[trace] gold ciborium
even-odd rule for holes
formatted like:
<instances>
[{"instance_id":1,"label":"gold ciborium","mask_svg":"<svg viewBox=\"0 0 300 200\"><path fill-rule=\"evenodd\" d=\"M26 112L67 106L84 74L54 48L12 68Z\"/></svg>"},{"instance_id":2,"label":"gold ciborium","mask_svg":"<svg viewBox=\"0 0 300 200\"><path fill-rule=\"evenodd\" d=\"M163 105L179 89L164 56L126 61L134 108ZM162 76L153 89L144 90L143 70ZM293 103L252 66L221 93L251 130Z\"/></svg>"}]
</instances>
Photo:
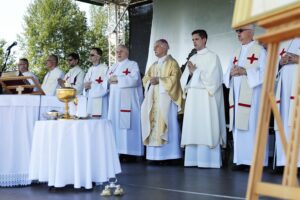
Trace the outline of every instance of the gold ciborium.
<instances>
[{"instance_id":1,"label":"gold ciborium","mask_svg":"<svg viewBox=\"0 0 300 200\"><path fill-rule=\"evenodd\" d=\"M63 116L62 119L71 119L71 117L69 113L69 108L68 103L76 98L76 89L69 87L64 87L56 90L56 95L59 100L65 103L65 111Z\"/></svg>"}]
</instances>

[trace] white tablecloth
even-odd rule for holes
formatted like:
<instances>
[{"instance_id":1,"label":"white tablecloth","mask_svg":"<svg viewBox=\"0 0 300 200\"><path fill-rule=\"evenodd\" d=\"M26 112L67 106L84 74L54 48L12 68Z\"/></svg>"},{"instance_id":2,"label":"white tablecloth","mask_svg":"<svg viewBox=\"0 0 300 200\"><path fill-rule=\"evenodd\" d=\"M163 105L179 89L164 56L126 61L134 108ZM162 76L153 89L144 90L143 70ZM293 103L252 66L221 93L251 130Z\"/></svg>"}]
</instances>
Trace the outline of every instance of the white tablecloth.
<instances>
[{"instance_id":1,"label":"white tablecloth","mask_svg":"<svg viewBox=\"0 0 300 200\"><path fill-rule=\"evenodd\" d=\"M20 95L0 95L0 172L0 186L9 186L26 185L30 184L28 177L28 170L31 146L32 136L35 121L45 118L45 113L53 109L61 111L63 110L63 103L59 102L55 96Z\"/></svg>"},{"instance_id":2,"label":"white tablecloth","mask_svg":"<svg viewBox=\"0 0 300 200\"><path fill-rule=\"evenodd\" d=\"M63 187L68 184L74 184L75 188L85 187L86 189L92 188L92 182L106 182L110 178L115 178L116 174L121 172L120 165L115 143L113 131L110 121L106 120L59 120L55 121L39 121L35 123L34 131L31 155L29 171L29 178L32 180L37 180L41 182L48 182L48 186Z\"/></svg>"}]
</instances>

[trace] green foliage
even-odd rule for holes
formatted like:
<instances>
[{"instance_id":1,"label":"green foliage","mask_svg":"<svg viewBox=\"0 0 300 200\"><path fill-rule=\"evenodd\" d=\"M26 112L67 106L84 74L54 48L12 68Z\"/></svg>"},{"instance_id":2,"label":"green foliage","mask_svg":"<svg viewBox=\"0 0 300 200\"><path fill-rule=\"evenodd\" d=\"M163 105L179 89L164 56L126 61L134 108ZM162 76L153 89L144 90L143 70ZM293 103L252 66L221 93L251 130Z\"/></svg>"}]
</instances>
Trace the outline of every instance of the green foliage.
<instances>
[{"instance_id":1,"label":"green foliage","mask_svg":"<svg viewBox=\"0 0 300 200\"><path fill-rule=\"evenodd\" d=\"M15 61L16 63L16 59L15 52L13 51L11 51L11 53L9 57L8 58L7 62L6 69L3 70L9 71L13 70L17 70L16 68ZM5 62L6 54L6 49L4 49L5 44L6 46L6 41L2 39L1 41L0 39L0 71L1 71Z\"/></svg>"},{"instance_id":2,"label":"green foliage","mask_svg":"<svg viewBox=\"0 0 300 200\"><path fill-rule=\"evenodd\" d=\"M42 80L46 72L45 65L45 61L50 54L55 54L59 56L59 65L64 71L68 70L65 60L68 53L73 52L79 53L81 60L81 66L86 70L91 65L88 60L88 55L91 47L100 47L103 51L103 61L107 62L108 48L108 43L107 38L102 34L106 31L107 25L107 16L103 7L95 6L90 6L91 10L91 26L88 28L85 12L80 11L77 5L71 0L36 0L27 8L27 13L24 18L24 33L18 40L22 49L25 53L24 57L28 58L30 62L30 67L33 72L37 74L40 80Z\"/></svg>"},{"instance_id":3,"label":"green foliage","mask_svg":"<svg viewBox=\"0 0 300 200\"><path fill-rule=\"evenodd\" d=\"M91 18L91 25L89 34L88 38L89 44L89 46L93 47L97 47L101 48L103 52L102 61L103 62L108 63L108 40L106 36L105 35L106 30L107 32L108 25L107 20L108 22L107 15L107 9L106 11L104 7L95 6L91 6L90 12Z\"/></svg>"},{"instance_id":4,"label":"green foliage","mask_svg":"<svg viewBox=\"0 0 300 200\"><path fill-rule=\"evenodd\" d=\"M0 59L1 69L5 61L5 53L3 48L6 42L4 40L0 40Z\"/></svg>"},{"instance_id":5,"label":"green foliage","mask_svg":"<svg viewBox=\"0 0 300 200\"><path fill-rule=\"evenodd\" d=\"M46 72L44 67L47 56L51 54L56 54L59 58L59 66L65 71L67 71L67 65L65 61L66 55L71 52L77 52L81 50L81 48L85 46L85 38L88 29L87 27L85 13L79 10L78 6L70 0L36 0L28 7L27 14L24 18L25 22L24 31L24 44L26 55L30 61L33 68L40 78L43 77Z\"/></svg>"}]
</instances>

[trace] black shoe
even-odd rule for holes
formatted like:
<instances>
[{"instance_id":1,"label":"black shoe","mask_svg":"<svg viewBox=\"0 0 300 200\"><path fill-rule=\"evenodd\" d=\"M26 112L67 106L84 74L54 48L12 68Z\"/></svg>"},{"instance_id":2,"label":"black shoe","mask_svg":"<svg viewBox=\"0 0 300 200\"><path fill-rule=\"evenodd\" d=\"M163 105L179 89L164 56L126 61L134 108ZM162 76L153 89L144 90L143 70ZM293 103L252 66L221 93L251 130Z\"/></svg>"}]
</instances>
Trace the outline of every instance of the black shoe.
<instances>
[{"instance_id":1,"label":"black shoe","mask_svg":"<svg viewBox=\"0 0 300 200\"><path fill-rule=\"evenodd\" d=\"M250 170L250 166L246 165L237 165L235 164L231 167L232 171L249 171Z\"/></svg>"},{"instance_id":2,"label":"black shoe","mask_svg":"<svg viewBox=\"0 0 300 200\"><path fill-rule=\"evenodd\" d=\"M132 163L137 161L137 157L135 156L121 154L120 156L119 154L119 159L121 163Z\"/></svg>"},{"instance_id":3,"label":"black shoe","mask_svg":"<svg viewBox=\"0 0 300 200\"><path fill-rule=\"evenodd\" d=\"M271 174L275 174L282 175L284 171L284 167L282 166L277 166L279 167L274 167L276 168L272 170L271 173Z\"/></svg>"}]
</instances>

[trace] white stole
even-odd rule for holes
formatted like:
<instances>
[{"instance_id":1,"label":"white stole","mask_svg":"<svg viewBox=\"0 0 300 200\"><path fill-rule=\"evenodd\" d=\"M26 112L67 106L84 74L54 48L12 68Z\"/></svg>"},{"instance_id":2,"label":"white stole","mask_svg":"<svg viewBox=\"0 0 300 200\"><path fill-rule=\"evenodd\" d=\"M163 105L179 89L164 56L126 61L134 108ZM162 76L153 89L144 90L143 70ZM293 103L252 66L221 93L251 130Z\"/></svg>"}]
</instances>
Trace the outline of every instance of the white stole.
<instances>
[{"instance_id":1,"label":"white stole","mask_svg":"<svg viewBox=\"0 0 300 200\"><path fill-rule=\"evenodd\" d=\"M248 130L249 128L249 122L251 107L253 89L249 87L246 76L242 76L241 81L241 85L240 85L238 102L236 103L234 102L233 93L233 87L230 88L229 99L230 125L230 129L228 130L232 131L233 127L234 115L234 107L238 105L238 107L235 119L236 120L235 125L236 128L240 130ZM260 52L262 47L256 43L252 44L247 51L247 58L244 63L244 68L247 69L255 68L259 65L257 63L259 60ZM234 57L233 65L235 65L238 60L236 59L240 59L239 56L241 52L241 47L235 52Z\"/></svg>"},{"instance_id":2,"label":"white stole","mask_svg":"<svg viewBox=\"0 0 300 200\"><path fill-rule=\"evenodd\" d=\"M132 113L131 106L131 88L124 88L120 89L120 116L119 114L120 120L120 127L118 128L125 129L130 129L131 119L131 111Z\"/></svg>"},{"instance_id":3,"label":"white stole","mask_svg":"<svg viewBox=\"0 0 300 200\"><path fill-rule=\"evenodd\" d=\"M119 88L120 92L120 102L119 109L120 107L119 114L119 128L124 129L130 129L131 127L131 117L132 113L131 102L131 92L132 88ZM130 63L128 59L125 60L116 64L115 65L109 72L108 75L110 77L114 75L119 76L123 76L123 75L127 76L130 75L130 66L125 64Z\"/></svg>"}]
</instances>

